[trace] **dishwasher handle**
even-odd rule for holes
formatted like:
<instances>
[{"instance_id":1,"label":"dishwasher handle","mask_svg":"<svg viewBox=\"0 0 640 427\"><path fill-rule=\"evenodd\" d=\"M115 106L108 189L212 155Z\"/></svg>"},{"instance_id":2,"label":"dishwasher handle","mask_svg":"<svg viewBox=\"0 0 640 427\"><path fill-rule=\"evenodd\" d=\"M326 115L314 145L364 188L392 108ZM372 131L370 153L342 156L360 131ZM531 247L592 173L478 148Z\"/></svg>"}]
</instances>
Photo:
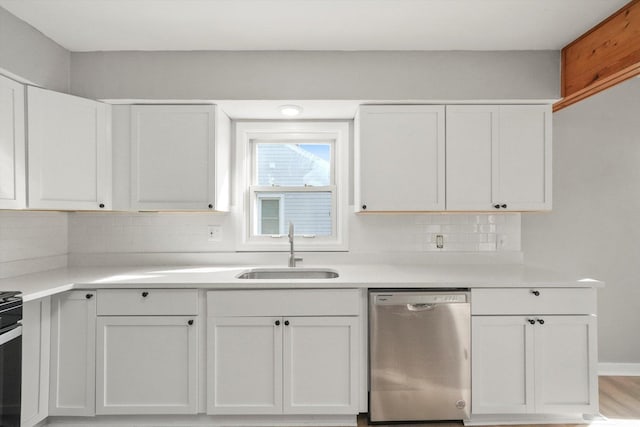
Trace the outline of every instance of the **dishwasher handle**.
<instances>
[{"instance_id":1,"label":"dishwasher handle","mask_svg":"<svg viewBox=\"0 0 640 427\"><path fill-rule=\"evenodd\" d=\"M414 312L429 311L435 309L436 305L437 304L421 303L417 303L413 304L409 303L406 306L408 310Z\"/></svg>"}]
</instances>

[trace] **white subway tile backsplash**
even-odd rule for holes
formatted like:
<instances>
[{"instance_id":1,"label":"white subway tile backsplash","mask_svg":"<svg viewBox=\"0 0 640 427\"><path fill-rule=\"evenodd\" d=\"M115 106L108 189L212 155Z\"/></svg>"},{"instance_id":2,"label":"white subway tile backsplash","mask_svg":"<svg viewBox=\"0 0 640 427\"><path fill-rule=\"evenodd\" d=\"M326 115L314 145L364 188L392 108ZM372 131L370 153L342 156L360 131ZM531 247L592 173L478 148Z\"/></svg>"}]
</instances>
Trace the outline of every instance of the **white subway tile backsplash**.
<instances>
[{"instance_id":1,"label":"white subway tile backsplash","mask_svg":"<svg viewBox=\"0 0 640 427\"><path fill-rule=\"evenodd\" d=\"M227 214L197 213L72 213L69 217L69 252L74 253L108 253L123 252L127 253L156 252L223 252L235 250L234 232L223 233L222 241L212 242L208 240L208 226L217 225L232 230L231 216Z\"/></svg>"},{"instance_id":2,"label":"white subway tile backsplash","mask_svg":"<svg viewBox=\"0 0 640 427\"><path fill-rule=\"evenodd\" d=\"M68 249L68 222L66 213L52 212L0 211L0 278L12 277L12 276L66 266L66 260Z\"/></svg>"},{"instance_id":3,"label":"white subway tile backsplash","mask_svg":"<svg viewBox=\"0 0 640 427\"><path fill-rule=\"evenodd\" d=\"M499 214L417 214L412 221L403 216L395 216L395 220L388 220L389 216L385 215L376 216L362 215L355 216L350 223L350 250L355 252L391 251L446 252L455 252L520 251L520 213ZM444 248L437 248L436 243L437 235L443 235ZM404 228L397 227L397 218L404 218ZM407 239L407 234L413 235L413 239Z\"/></svg>"},{"instance_id":4,"label":"white subway tile backsplash","mask_svg":"<svg viewBox=\"0 0 640 427\"><path fill-rule=\"evenodd\" d=\"M106 253L217 252L234 252L237 232L232 215L204 213L71 213L69 217L69 252L76 254ZM490 214L435 214L374 215L349 215L349 245L351 253L370 252L455 252L520 251L520 213ZM209 241L207 232L210 225L220 225L223 231L221 241ZM444 248L436 248L436 235L443 235Z\"/></svg>"}]
</instances>

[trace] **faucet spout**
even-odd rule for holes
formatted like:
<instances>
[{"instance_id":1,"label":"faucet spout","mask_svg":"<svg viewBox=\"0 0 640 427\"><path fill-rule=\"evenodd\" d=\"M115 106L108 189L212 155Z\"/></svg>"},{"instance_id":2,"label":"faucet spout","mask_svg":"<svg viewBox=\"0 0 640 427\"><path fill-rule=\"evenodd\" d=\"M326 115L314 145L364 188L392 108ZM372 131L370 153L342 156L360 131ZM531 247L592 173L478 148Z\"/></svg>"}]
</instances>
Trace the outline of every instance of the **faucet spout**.
<instances>
[{"instance_id":1,"label":"faucet spout","mask_svg":"<svg viewBox=\"0 0 640 427\"><path fill-rule=\"evenodd\" d=\"M289 222L288 238L289 240L290 248L290 252L288 266L291 267L296 267L296 262L298 261L302 261L303 259L295 256L294 243L294 224L291 222Z\"/></svg>"}]
</instances>

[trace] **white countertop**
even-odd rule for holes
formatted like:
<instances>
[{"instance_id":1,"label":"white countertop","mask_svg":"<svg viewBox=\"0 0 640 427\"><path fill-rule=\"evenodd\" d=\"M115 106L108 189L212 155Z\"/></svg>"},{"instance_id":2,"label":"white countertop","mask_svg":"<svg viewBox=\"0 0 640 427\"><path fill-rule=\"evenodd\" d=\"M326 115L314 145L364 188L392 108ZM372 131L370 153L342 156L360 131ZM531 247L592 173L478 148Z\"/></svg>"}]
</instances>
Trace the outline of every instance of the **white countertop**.
<instances>
[{"instance_id":1,"label":"white countertop","mask_svg":"<svg viewBox=\"0 0 640 427\"><path fill-rule=\"evenodd\" d=\"M547 270L520 265L397 265L354 265L304 266L329 268L338 272L340 277L332 279L303 279L269 280L237 279L237 275L251 268L262 267L273 268L282 266L235 265L114 267L90 267L58 269L0 280L0 290L22 291L25 302L72 289L123 288L191 288L214 289L299 288L429 288L462 287L466 288L491 287L603 287L604 283L594 279L577 277Z\"/></svg>"}]
</instances>

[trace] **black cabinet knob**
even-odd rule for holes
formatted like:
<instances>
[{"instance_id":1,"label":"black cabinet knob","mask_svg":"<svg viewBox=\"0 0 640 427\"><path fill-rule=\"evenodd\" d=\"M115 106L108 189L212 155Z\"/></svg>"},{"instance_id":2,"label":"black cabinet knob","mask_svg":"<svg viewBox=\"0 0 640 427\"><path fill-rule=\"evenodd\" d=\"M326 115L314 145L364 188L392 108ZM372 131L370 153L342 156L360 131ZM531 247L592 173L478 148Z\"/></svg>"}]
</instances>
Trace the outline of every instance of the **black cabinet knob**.
<instances>
[{"instance_id":1,"label":"black cabinet knob","mask_svg":"<svg viewBox=\"0 0 640 427\"><path fill-rule=\"evenodd\" d=\"M367 205L365 204L363 204L362 207L363 210L366 210L367 209Z\"/></svg>"},{"instance_id":2,"label":"black cabinet knob","mask_svg":"<svg viewBox=\"0 0 640 427\"><path fill-rule=\"evenodd\" d=\"M544 325L545 321L542 319L537 319L537 320L540 325Z\"/></svg>"},{"instance_id":3,"label":"black cabinet knob","mask_svg":"<svg viewBox=\"0 0 640 427\"><path fill-rule=\"evenodd\" d=\"M528 322L532 325L536 324L535 323L535 320L531 319L527 319Z\"/></svg>"},{"instance_id":4,"label":"black cabinet knob","mask_svg":"<svg viewBox=\"0 0 640 427\"><path fill-rule=\"evenodd\" d=\"M284 322L285 326L287 326L291 323L287 320Z\"/></svg>"},{"instance_id":5,"label":"black cabinet knob","mask_svg":"<svg viewBox=\"0 0 640 427\"><path fill-rule=\"evenodd\" d=\"M100 203L99 206L99 208L104 208L105 206L105 204L104 203Z\"/></svg>"},{"instance_id":6,"label":"black cabinet knob","mask_svg":"<svg viewBox=\"0 0 640 427\"><path fill-rule=\"evenodd\" d=\"M535 296L540 296L540 292L537 290L532 290L531 293Z\"/></svg>"},{"instance_id":7,"label":"black cabinet knob","mask_svg":"<svg viewBox=\"0 0 640 427\"><path fill-rule=\"evenodd\" d=\"M276 320L275 323L276 326L279 326L280 325L280 321L278 320Z\"/></svg>"},{"instance_id":8,"label":"black cabinet knob","mask_svg":"<svg viewBox=\"0 0 640 427\"><path fill-rule=\"evenodd\" d=\"M93 294L88 294L90 293L86 294L85 298L87 299L91 299L93 296Z\"/></svg>"},{"instance_id":9,"label":"black cabinet knob","mask_svg":"<svg viewBox=\"0 0 640 427\"><path fill-rule=\"evenodd\" d=\"M506 209L507 208L507 204L504 204L500 205L500 207Z\"/></svg>"},{"instance_id":10,"label":"black cabinet knob","mask_svg":"<svg viewBox=\"0 0 640 427\"><path fill-rule=\"evenodd\" d=\"M190 326L193 325L194 321L192 320L188 320L187 324L188 323L189 326L190 324Z\"/></svg>"},{"instance_id":11,"label":"black cabinet knob","mask_svg":"<svg viewBox=\"0 0 640 427\"><path fill-rule=\"evenodd\" d=\"M146 298L149 294L149 292L145 291L141 293L141 295Z\"/></svg>"},{"instance_id":12,"label":"black cabinet knob","mask_svg":"<svg viewBox=\"0 0 640 427\"><path fill-rule=\"evenodd\" d=\"M492 206L496 209L500 209L500 205L498 204L496 204Z\"/></svg>"},{"instance_id":13,"label":"black cabinet knob","mask_svg":"<svg viewBox=\"0 0 640 427\"><path fill-rule=\"evenodd\" d=\"M208 208L211 209L213 209L213 204L208 204Z\"/></svg>"}]
</instances>

